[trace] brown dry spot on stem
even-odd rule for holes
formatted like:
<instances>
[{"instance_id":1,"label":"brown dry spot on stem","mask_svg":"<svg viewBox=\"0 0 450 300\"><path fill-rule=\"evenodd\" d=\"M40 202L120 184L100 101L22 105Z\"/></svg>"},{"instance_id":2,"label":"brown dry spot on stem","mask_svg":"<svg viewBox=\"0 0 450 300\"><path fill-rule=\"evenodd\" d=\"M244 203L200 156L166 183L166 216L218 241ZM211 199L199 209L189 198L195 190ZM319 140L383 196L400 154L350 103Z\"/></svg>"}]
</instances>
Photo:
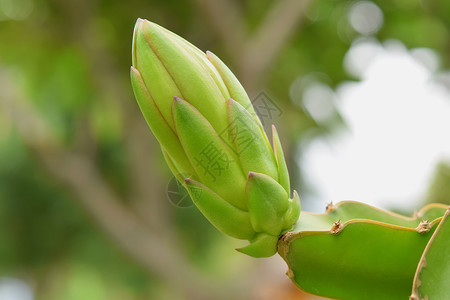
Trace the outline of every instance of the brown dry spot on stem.
<instances>
[{"instance_id":1,"label":"brown dry spot on stem","mask_svg":"<svg viewBox=\"0 0 450 300\"><path fill-rule=\"evenodd\" d=\"M292 269L291 270L290 266L286 274L290 279L293 279L295 276Z\"/></svg>"}]
</instances>

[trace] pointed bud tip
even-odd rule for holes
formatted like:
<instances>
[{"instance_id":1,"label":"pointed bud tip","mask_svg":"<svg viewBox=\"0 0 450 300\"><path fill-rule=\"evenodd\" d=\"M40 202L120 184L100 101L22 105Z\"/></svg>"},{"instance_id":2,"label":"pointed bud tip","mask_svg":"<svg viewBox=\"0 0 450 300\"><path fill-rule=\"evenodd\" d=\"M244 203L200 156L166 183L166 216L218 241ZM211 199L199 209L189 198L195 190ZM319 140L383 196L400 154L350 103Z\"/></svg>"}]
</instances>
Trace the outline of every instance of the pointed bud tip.
<instances>
[{"instance_id":1,"label":"pointed bud tip","mask_svg":"<svg viewBox=\"0 0 450 300\"><path fill-rule=\"evenodd\" d=\"M156 24L146 19L142 18L138 18L137 21L138 23L142 23L153 24L151 25Z\"/></svg>"},{"instance_id":2,"label":"pointed bud tip","mask_svg":"<svg viewBox=\"0 0 450 300\"><path fill-rule=\"evenodd\" d=\"M187 178L184 180L186 184L189 184L192 180L193 179Z\"/></svg>"},{"instance_id":3,"label":"pointed bud tip","mask_svg":"<svg viewBox=\"0 0 450 300\"><path fill-rule=\"evenodd\" d=\"M138 30L140 26L140 25L144 20L140 18L139 17L136 21L134 28L134 32L138 31Z\"/></svg>"},{"instance_id":4,"label":"pointed bud tip","mask_svg":"<svg viewBox=\"0 0 450 300\"><path fill-rule=\"evenodd\" d=\"M249 172L248 175L249 178L253 177L257 174L254 172Z\"/></svg>"},{"instance_id":5,"label":"pointed bud tip","mask_svg":"<svg viewBox=\"0 0 450 300\"><path fill-rule=\"evenodd\" d=\"M149 37L152 33L155 34L159 34L166 35L166 29L155 23L146 19L138 19L138 23L142 23L142 31L144 35L144 36Z\"/></svg>"},{"instance_id":6,"label":"pointed bud tip","mask_svg":"<svg viewBox=\"0 0 450 300\"><path fill-rule=\"evenodd\" d=\"M147 20L145 20L140 18L139 17L136 21L135 25L134 30L135 33L141 29L141 24Z\"/></svg>"}]
</instances>

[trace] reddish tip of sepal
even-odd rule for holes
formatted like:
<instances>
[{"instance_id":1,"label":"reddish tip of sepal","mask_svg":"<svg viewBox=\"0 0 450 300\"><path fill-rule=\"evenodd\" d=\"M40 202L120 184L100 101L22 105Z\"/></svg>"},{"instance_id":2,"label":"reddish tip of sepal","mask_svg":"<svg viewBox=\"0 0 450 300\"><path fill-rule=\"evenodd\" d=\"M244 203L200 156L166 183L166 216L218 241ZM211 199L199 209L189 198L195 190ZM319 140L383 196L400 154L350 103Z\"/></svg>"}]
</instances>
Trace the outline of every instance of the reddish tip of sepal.
<instances>
[{"instance_id":1,"label":"reddish tip of sepal","mask_svg":"<svg viewBox=\"0 0 450 300\"><path fill-rule=\"evenodd\" d=\"M230 110L229 112L230 104L231 106L233 102L234 102L236 101L231 98L228 98L226 101L227 108L228 112L228 117L230 122Z\"/></svg>"}]
</instances>

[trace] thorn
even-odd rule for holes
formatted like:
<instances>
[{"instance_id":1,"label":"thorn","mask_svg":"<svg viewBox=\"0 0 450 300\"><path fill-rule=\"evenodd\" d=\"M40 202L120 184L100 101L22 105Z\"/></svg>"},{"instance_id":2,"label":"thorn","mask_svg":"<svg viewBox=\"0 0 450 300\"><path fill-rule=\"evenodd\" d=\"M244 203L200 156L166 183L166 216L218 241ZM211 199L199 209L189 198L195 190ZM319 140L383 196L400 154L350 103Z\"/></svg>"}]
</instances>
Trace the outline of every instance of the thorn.
<instances>
[{"instance_id":1,"label":"thorn","mask_svg":"<svg viewBox=\"0 0 450 300\"><path fill-rule=\"evenodd\" d=\"M325 213L328 213L333 211L337 208L336 207L331 200L328 204L327 204Z\"/></svg>"},{"instance_id":2,"label":"thorn","mask_svg":"<svg viewBox=\"0 0 450 300\"><path fill-rule=\"evenodd\" d=\"M425 221L422 218L422 220L416 229L417 232L421 234L428 233L431 229L431 222L430 224L429 219Z\"/></svg>"},{"instance_id":3,"label":"thorn","mask_svg":"<svg viewBox=\"0 0 450 300\"><path fill-rule=\"evenodd\" d=\"M334 222L334 224L330 230L331 234L335 235L339 234L342 230L342 226L343 227L341 223L341 222L340 218L338 221Z\"/></svg>"}]
</instances>

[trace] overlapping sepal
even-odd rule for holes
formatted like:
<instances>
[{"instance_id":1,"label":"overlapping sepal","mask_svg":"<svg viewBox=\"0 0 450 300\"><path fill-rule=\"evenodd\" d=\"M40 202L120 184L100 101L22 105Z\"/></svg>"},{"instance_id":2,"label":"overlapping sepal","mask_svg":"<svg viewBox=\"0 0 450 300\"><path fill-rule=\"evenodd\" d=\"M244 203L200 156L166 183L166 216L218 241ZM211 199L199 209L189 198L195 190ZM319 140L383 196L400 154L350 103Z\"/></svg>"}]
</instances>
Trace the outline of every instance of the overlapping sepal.
<instances>
[{"instance_id":1,"label":"overlapping sepal","mask_svg":"<svg viewBox=\"0 0 450 300\"><path fill-rule=\"evenodd\" d=\"M248 178L246 189L246 193L250 215L251 222L256 231L265 233L276 236L279 235L283 228L283 222L281 222L288 208L288 195L282 186L272 178L264 174L258 173L250 172Z\"/></svg>"},{"instance_id":2,"label":"overlapping sepal","mask_svg":"<svg viewBox=\"0 0 450 300\"><path fill-rule=\"evenodd\" d=\"M163 148L170 149L171 157L176 163L181 173L191 174L195 171L186 156L178 138L176 134L162 114L146 86L139 71L132 66L130 72L133 89L139 106L150 128Z\"/></svg>"},{"instance_id":3,"label":"overlapping sepal","mask_svg":"<svg viewBox=\"0 0 450 300\"><path fill-rule=\"evenodd\" d=\"M266 174L272 177L273 179L278 180L278 173L277 166L274 155L269 142L260 125L242 105L232 99L228 99L227 109L228 113L229 133L231 137L231 140L234 145L235 149L239 156L240 163L245 174L252 172L256 172Z\"/></svg>"},{"instance_id":4,"label":"overlapping sepal","mask_svg":"<svg viewBox=\"0 0 450 300\"><path fill-rule=\"evenodd\" d=\"M293 196L288 202L288 209L284 215L283 231L291 229L294 224L296 223L299 218L301 209L300 199L298 194L296 190L293 191Z\"/></svg>"},{"instance_id":5,"label":"overlapping sepal","mask_svg":"<svg viewBox=\"0 0 450 300\"><path fill-rule=\"evenodd\" d=\"M249 213L239 209L227 202L213 191L197 181L188 178L184 180L193 201L206 218L217 228L223 232L233 237L240 239L251 239L254 237L255 233L250 222Z\"/></svg>"},{"instance_id":6,"label":"overlapping sepal","mask_svg":"<svg viewBox=\"0 0 450 300\"><path fill-rule=\"evenodd\" d=\"M239 209L246 210L247 206L245 202L245 178L236 155L222 140L205 117L193 106L187 102L181 99L176 97L173 102L173 116L176 132L179 138L183 148L197 175L200 181Z\"/></svg>"},{"instance_id":7,"label":"overlapping sepal","mask_svg":"<svg viewBox=\"0 0 450 300\"><path fill-rule=\"evenodd\" d=\"M250 245L237 250L251 256L258 257L264 257L271 256L276 253L278 238L282 232L291 228L296 222L300 213L300 202L297 194L294 190L294 195L292 199L288 199L288 195L284 189L279 183L269 176L260 173L250 172L248 177L246 189L246 195L248 203L249 214L252 226L258 234L254 238L250 240Z\"/></svg>"},{"instance_id":8,"label":"overlapping sepal","mask_svg":"<svg viewBox=\"0 0 450 300\"><path fill-rule=\"evenodd\" d=\"M208 59L213 65L220 75L224 82L228 88L229 94L229 98L233 99L244 107L255 119L259 121L256 113L253 108L252 104L248 96L243 87L240 83L236 77L231 71L215 54L210 51L206 51L206 55Z\"/></svg>"},{"instance_id":9,"label":"overlapping sepal","mask_svg":"<svg viewBox=\"0 0 450 300\"><path fill-rule=\"evenodd\" d=\"M249 240L250 244L244 247L235 249L240 252L256 258L273 256L277 251L277 243L279 237L263 233L258 233L253 239Z\"/></svg>"},{"instance_id":10,"label":"overlapping sepal","mask_svg":"<svg viewBox=\"0 0 450 300\"><path fill-rule=\"evenodd\" d=\"M290 182L289 175L283 151L278 133L275 126L273 124L272 127L273 148L277 164L278 173L279 177L278 181L285 189L287 193L290 193Z\"/></svg>"},{"instance_id":11,"label":"overlapping sepal","mask_svg":"<svg viewBox=\"0 0 450 300\"><path fill-rule=\"evenodd\" d=\"M149 21L138 21L135 30L135 37L137 45L135 49L135 62L139 65L138 69L147 74L143 75L146 84L153 93L154 87L161 95L158 102L158 106L163 106L165 115L167 118L170 111L170 104L174 96L181 97L196 107L207 119L211 121L212 126L219 132L226 128L226 120L222 117L226 112L226 106L223 93L210 74L205 69L197 58L188 47L182 45L163 29L159 26ZM170 88L166 90L166 83ZM170 74L170 78L166 77Z\"/></svg>"}]
</instances>

